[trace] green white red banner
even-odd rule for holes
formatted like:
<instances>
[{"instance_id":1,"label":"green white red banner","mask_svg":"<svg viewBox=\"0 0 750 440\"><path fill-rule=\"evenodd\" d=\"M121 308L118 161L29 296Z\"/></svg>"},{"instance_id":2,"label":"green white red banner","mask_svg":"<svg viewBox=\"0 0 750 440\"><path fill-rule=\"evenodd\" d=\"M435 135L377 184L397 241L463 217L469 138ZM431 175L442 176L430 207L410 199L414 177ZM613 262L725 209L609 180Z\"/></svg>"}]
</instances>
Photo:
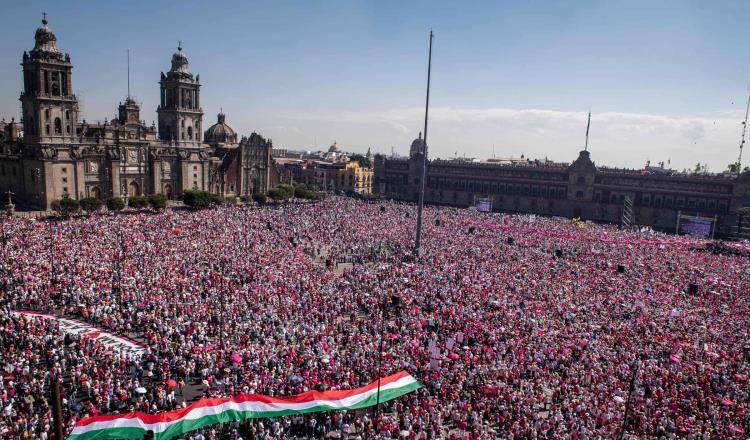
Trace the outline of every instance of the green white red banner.
<instances>
[{"instance_id":1,"label":"green white red banner","mask_svg":"<svg viewBox=\"0 0 750 440\"><path fill-rule=\"evenodd\" d=\"M142 439L147 431L153 431L155 440L167 440L188 432L210 425L248 419L276 417L335 410L354 410L372 406L379 402L386 402L416 390L423 385L406 372L403 371L381 379L379 397L377 381L357 389L319 392L311 391L288 397L275 397L253 394L244 394L229 398L214 398L202 399L181 410L151 414L135 412L118 415L99 416L83 419L77 423L68 440L133 439Z\"/></svg>"}]
</instances>

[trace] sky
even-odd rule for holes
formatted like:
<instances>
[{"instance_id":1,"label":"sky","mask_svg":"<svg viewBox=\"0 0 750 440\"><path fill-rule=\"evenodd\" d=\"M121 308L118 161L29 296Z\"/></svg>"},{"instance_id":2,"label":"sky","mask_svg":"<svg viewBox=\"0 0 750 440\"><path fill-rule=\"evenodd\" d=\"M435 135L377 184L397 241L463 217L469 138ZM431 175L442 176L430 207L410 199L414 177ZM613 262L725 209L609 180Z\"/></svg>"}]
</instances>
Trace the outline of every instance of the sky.
<instances>
[{"instance_id":1,"label":"sky","mask_svg":"<svg viewBox=\"0 0 750 440\"><path fill-rule=\"evenodd\" d=\"M750 81L750 58L746 49L750 36L750 5L743 1L602 0L492 1L246 1L234 0L192 1L2 1L3 18L0 37L0 117L19 118L19 94L22 88L21 61L22 51L33 49L34 33L45 10L61 50L70 54L74 65L73 88L81 100L82 117L90 121L111 119L127 93L126 49L131 52L131 92L142 105L142 119L156 121L159 73L166 70L180 40L194 74L200 74L204 128L214 123L221 107L227 115L227 123L243 136L255 132L272 139L276 148L325 149L334 141L350 152L408 153L410 143L423 130L429 30L434 32L428 142L431 157L527 157L572 162L585 143L587 112L592 111L589 148L596 164L636 168L663 161L676 169L693 168L696 163L707 164L710 171L721 171L737 159Z\"/></svg>"}]
</instances>

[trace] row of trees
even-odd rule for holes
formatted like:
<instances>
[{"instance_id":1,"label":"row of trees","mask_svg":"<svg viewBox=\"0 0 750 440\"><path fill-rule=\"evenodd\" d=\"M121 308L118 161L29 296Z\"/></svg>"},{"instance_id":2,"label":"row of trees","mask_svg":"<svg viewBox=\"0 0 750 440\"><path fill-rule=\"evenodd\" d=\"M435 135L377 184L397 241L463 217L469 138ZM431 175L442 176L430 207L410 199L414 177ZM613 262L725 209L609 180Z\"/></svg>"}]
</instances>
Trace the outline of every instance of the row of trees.
<instances>
[{"instance_id":1,"label":"row of trees","mask_svg":"<svg viewBox=\"0 0 750 440\"><path fill-rule=\"evenodd\" d=\"M318 194L300 185L296 186L285 184L280 184L270 190L267 194L257 193L250 196L241 196L240 200L246 203L252 201L261 205L267 203L268 199L275 201L281 201L293 198L312 200L317 200ZM223 203L236 203L236 198L228 198L225 200L218 195L202 190L189 190L184 192L183 201L188 207L199 209L220 205Z\"/></svg>"},{"instance_id":2,"label":"row of trees","mask_svg":"<svg viewBox=\"0 0 750 440\"><path fill-rule=\"evenodd\" d=\"M78 200L67 197L51 202L51 209L59 215L67 216L78 212L82 210L90 213L99 211L105 203L107 208L112 211L120 211L127 206L137 209L142 209L148 207L158 210L163 209L167 206L167 196L160 194L155 194L147 196L132 196L125 199L118 197L109 198L103 202L97 198L89 197Z\"/></svg>"},{"instance_id":3,"label":"row of trees","mask_svg":"<svg viewBox=\"0 0 750 440\"><path fill-rule=\"evenodd\" d=\"M67 216L83 210L89 213L99 211L105 203L110 211L119 211L125 208L127 201L127 206L136 209L143 209L149 206L157 210L165 208L167 204L167 197L161 194L155 194L147 196L132 196L125 199L118 197L109 198L104 203L99 199L90 197L78 200L67 197L52 202L51 209L59 215ZM319 197L315 192L309 190L305 187L300 185L280 184L270 190L267 195L261 193L240 197L243 202L253 201L261 205L266 203L269 198L275 201L287 200L293 198L315 200ZM191 208L200 209L220 205L224 203L235 203L237 198L229 198L225 200L219 195L201 190L185 190L183 194L183 203Z\"/></svg>"}]
</instances>

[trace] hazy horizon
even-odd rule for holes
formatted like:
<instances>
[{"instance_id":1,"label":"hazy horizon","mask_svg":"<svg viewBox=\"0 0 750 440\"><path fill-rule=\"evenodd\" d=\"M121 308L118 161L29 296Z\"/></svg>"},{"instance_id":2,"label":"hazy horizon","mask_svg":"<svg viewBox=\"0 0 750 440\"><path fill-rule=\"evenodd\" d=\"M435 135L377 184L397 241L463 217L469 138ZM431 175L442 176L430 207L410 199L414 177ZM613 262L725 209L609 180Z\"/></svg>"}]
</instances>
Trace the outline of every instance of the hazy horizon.
<instances>
[{"instance_id":1,"label":"hazy horizon","mask_svg":"<svg viewBox=\"0 0 750 440\"><path fill-rule=\"evenodd\" d=\"M82 102L82 117L90 121L111 119L126 93L126 49L131 51L131 92L142 104L142 118L149 124L156 119L159 73L165 71L180 39L194 74L201 74L204 128L213 124L222 106L228 122L241 136L254 131L274 140L275 148L324 150L336 140L346 152L407 152L411 142L422 129L429 29L435 30L429 140L432 157L497 157L521 156L571 162L583 147L587 112L593 112L589 148L597 164L640 168L647 162L670 161L674 169L692 168L696 162L707 163L711 171L720 172L737 157L750 77L750 61L744 55L748 13L737 0L705 5L698 2L665 1L656 5L643 1L597 3L593 1L452 3L448 2L328 2L324 4L231 1L166 3L138 1L125 4L33 1L5 6L6 25L0 31L0 69L5 80L0 85L0 118L20 118L18 96L22 89L21 54L33 47L33 36L45 9L61 50L70 53L74 68L73 85Z\"/></svg>"}]
</instances>

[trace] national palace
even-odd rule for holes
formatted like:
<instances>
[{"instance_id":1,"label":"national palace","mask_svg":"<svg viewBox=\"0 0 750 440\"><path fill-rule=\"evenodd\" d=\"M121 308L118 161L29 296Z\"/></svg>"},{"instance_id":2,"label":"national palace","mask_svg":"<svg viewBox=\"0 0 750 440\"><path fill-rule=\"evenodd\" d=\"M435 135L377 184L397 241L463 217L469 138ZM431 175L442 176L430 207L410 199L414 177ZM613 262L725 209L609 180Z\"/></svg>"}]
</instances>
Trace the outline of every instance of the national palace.
<instances>
[{"instance_id":1,"label":"national palace","mask_svg":"<svg viewBox=\"0 0 750 440\"><path fill-rule=\"evenodd\" d=\"M627 222L629 226L647 226L658 230L675 232L679 216L691 216L715 219L715 232L717 236L750 238L750 172L712 175L679 173L657 167L647 167L642 170L615 169L598 166L591 160L589 151L582 151L571 164L526 160L501 163L452 160L427 160L425 195L425 203L468 207L475 206L479 199L490 199L493 211L516 212L553 216L574 217L598 222L617 223ZM421 135L412 142L409 158L396 158L376 155L374 161L374 191L384 197L417 202L423 168L424 142Z\"/></svg>"}]
</instances>

